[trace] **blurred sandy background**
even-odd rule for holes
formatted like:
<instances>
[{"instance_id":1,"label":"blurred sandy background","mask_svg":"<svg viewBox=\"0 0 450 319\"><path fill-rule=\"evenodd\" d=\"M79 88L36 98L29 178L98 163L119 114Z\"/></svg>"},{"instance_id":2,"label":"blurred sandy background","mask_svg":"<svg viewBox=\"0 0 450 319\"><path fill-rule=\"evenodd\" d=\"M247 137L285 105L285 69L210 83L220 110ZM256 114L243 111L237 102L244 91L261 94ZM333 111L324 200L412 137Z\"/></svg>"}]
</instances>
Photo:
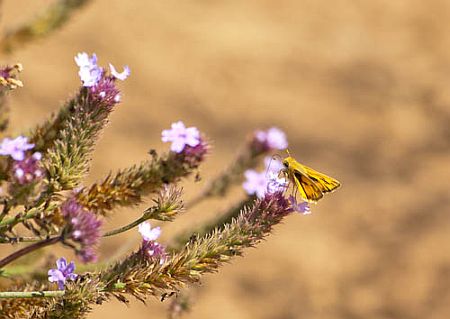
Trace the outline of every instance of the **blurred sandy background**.
<instances>
[{"instance_id":1,"label":"blurred sandy background","mask_svg":"<svg viewBox=\"0 0 450 319\"><path fill-rule=\"evenodd\" d=\"M256 128L277 125L288 133L291 151L301 161L340 179L343 183L342 189L320 202L309 216L290 216L267 241L221 269L220 273L206 277L192 311L186 318L286 319L297 318L325 319L330 318L450 318L450 195L450 1L272 1L205 1L142 1L96 0L79 12L60 32L0 58L2 63L21 61L25 68L22 77L26 88L17 91L12 99L13 124L17 127L31 126L42 120L77 88L79 81L73 57L78 51L97 52L101 64L130 65L133 76L122 85L123 98L95 153L90 181L100 178L111 169L125 167L146 157L146 151L152 147L162 151L169 147L160 143L160 131L176 120L197 126L214 141L214 151L202 170L204 180L225 166L248 133ZM164 318L166 303L150 299L148 307L133 301L130 308L115 302L95 309L90 318ZM178 230L206 219L241 196L241 190L236 190L231 197L201 205L164 229L164 241ZM5 0L1 12L1 27L17 25L31 17L50 1ZM102 248L104 259L114 253L123 242L130 241L137 247L139 238L135 231L121 237L105 240ZM142 209L119 210L107 228L132 220ZM202 184L186 183L188 199Z\"/></svg>"}]
</instances>

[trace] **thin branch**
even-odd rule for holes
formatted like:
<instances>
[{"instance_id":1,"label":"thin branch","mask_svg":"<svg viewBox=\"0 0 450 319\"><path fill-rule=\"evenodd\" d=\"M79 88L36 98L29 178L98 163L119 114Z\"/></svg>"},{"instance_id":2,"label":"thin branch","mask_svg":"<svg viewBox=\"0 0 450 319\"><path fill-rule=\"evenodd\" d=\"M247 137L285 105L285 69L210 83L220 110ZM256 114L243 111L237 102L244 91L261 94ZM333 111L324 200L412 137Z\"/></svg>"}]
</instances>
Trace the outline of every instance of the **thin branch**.
<instances>
[{"instance_id":1,"label":"thin branch","mask_svg":"<svg viewBox=\"0 0 450 319\"><path fill-rule=\"evenodd\" d=\"M56 243L60 241L62 237L60 236L56 236L58 237L51 237L23 248L19 250L0 260L0 269L17 259L23 256L36 250Z\"/></svg>"},{"instance_id":2,"label":"thin branch","mask_svg":"<svg viewBox=\"0 0 450 319\"><path fill-rule=\"evenodd\" d=\"M21 237L0 237L0 244L7 244L24 243L37 242L42 240L45 238L39 237L28 236L25 236Z\"/></svg>"},{"instance_id":3,"label":"thin branch","mask_svg":"<svg viewBox=\"0 0 450 319\"><path fill-rule=\"evenodd\" d=\"M143 216L141 217L127 225L123 226L105 233L103 236L104 237L108 237L116 235L127 231L137 226L141 223L147 220L146 216Z\"/></svg>"}]
</instances>

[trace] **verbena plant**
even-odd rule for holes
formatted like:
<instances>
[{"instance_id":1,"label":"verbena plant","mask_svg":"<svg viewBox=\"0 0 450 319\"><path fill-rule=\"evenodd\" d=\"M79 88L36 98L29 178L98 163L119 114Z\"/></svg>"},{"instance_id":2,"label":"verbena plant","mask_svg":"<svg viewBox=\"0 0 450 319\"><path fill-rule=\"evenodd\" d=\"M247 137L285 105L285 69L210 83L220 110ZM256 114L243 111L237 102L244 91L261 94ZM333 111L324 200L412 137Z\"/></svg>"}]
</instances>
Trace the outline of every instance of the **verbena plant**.
<instances>
[{"instance_id":1,"label":"verbena plant","mask_svg":"<svg viewBox=\"0 0 450 319\"><path fill-rule=\"evenodd\" d=\"M287 181L277 176L282 168L281 163L271 158L271 154L288 146L285 134L277 128L252 132L228 168L208 181L200 192L185 206L182 200L182 189L178 186L182 180L199 175L199 168L210 152L209 141L196 127L186 127L183 122L174 122L169 129L162 131L162 141L170 143L170 151L160 154L153 149L141 163L109 174L93 185L84 185L83 181L88 173L91 156L100 133L108 123L109 117L121 100L118 84L131 74L127 66L120 73L111 65L106 69L98 65L95 54L80 53L74 58L79 68L80 88L58 111L41 124L21 134L11 135L8 119L7 97L9 92L23 86L17 74L23 70L20 64L2 67L0 71L0 245L13 245L14 251L0 259L0 318L85 318L94 304L103 304L113 297L126 303L131 296L143 301L149 296L160 298L176 297L181 288L199 282L203 274L214 272L233 257L242 255L244 249L255 245L270 234L273 227L293 212L310 213L307 203L298 203L289 194ZM157 241L161 231L160 227L151 227L149 220L171 222L180 214L206 199L217 196L225 196L231 186L242 183L246 197L219 214L217 218L197 229L177 237L169 247ZM50 31L64 22L70 11L88 1L58 1L50 13L37 19L27 27L20 28L4 39L2 49L7 50L41 35L34 27L50 24L44 31ZM136 228L142 237L141 245L118 260L98 260L97 248L101 240ZM153 199L152 205L143 211L139 218L111 231L104 231L106 222L114 217L114 213L118 208L140 204L146 196ZM54 266L42 271L32 265L39 260L35 252L51 245L61 245L74 252L78 260L68 262L63 256L50 260ZM259 172L253 170L266 155L266 168ZM87 266L76 268L75 263L86 263Z\"/></svg>"}]
</instances>

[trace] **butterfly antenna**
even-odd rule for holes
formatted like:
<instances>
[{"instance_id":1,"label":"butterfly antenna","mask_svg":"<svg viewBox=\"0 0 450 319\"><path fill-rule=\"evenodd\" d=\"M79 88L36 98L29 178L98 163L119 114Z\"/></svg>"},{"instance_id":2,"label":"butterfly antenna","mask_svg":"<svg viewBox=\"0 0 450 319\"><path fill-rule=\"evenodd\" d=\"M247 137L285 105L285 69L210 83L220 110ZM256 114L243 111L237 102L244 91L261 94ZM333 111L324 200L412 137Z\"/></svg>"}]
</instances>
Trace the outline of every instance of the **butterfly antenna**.
<instances>
[{"instance_id":1,"label":"butterfly antenna","mask_svg":"<svg viewBox=\"0 0 450 319\"><path fill-rule=\"evenodd\" d=\"M266 172L266 177L269 171L270 171L270 167L272 163L272 161L276 160L280 160L280 162L282 161L282 157L278 154L274 154L271 158L271 159L267 167Z\"/></svg>"},{"instance_id":2,"label":"butterfly antenna","mask_svg":"<svg viewBox=\"0 0 450 319\"><path fill-rule=\"evenodd\" d=\"M265 176L266 174L266 178L267 177L269 170L270 172L270 167L273 160L275 159L273 155L268 165L267 166Z\"/></svg>"}]
</instances>

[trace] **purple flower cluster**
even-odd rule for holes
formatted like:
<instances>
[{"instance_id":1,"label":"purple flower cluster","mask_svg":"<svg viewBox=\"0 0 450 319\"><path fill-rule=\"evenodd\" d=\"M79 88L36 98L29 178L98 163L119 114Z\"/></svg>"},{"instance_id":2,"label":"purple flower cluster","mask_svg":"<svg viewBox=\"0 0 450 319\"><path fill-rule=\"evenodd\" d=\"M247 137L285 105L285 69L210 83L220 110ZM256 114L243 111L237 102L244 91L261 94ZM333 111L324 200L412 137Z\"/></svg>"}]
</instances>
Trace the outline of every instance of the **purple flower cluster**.
<instances>
[{"instance_id":1,"label":"purple flower cluster","mask_svg":"<svg viewBox=\"0 0 450 319\"><path fill-rule=\"evenodd\" d=\"M72 260L68 265L65 258L61 257L56 261L57 269L50 269L48 272L48 280L51 282L57 282L59 290L64 290L65 282L68 280L75 280L79 276L74 273L75 269L75 265Z\"/></svg>"},{"instance_id":2,"label":"purple flower cluster","mask_svg":"<svg viewBox=\"0 0 450 319\"><path fill-rule=\"evenodd\" d=\"M269 157L265 158L266 169L260 173L254 170L249 170L245 171L244 175L246 180L243 184L244 190L250 195L255 195L259 198L263 198L266 193L274 193L278 191L282 191L286 189L288 185L287 181L283 178L279 178L278 176L282 166L281 162L277 160L273 160Z\"/></svg>"},{"instance_id":3,"label":"purple flower cluster","mask_svg":"<svg viewBox=\"0 0 450 319\"><path fill-rule=\"evenodd\" d=\"M26 151L30 150L34 148L34 144L28 142L28 138L23 136L19 136L14 139L6 138L3 139L0 145L0 155L7 155L11 156L14 160L18 161L22 161L25 157Z\"/></svg>"},{"instance_id":4,"label":"purple flower cluster","mask_svg":"<svg viewBox=\"0 0 450 319\"><path fill-rule=\"evenodd\" d=\"M181 159L182 162L187 164L190 168L197 168L204 159L209 150L209 146L207 142L205 142L201 137L200 140L199 144L193 147L191 146L186 146L183 151L179 154L177 154Z\"/></svg>"},{"instance_id":5,"label":"purple flower cluster","mask_svg":"<svg viewBox=\"0 0 450 319\"><path fill-rule=\"evenodd\" d=\"M61 212L67 223L66 232L66 237L71 239L81 245L81 249L77 252L83 262L95 262L97 258L95 250L101 236L100 229L102 221L98 219L95 214L85 209L82 205L77 202L75 198L70 198L61 206Z\"/></svg>"},{"instance_id":6,"label":"purple flower cluster","mask_svg":"<svg viewBox=\"0 0 450 319\"><path fill-rule=\"evenodd\" d=\"M167 258L167 254L163 245L159 244L156 240L160 235L161 231L159 227L151 228L150 223L146 222L142 222L138 227L138 232L142 235L143 239L141 250L147 258L152 260L154 259L159 260L159 263L162 264L164 263L166 258Z\"/></svg>"},{"instance_id":7,"label":"purple flower cluster","mask_svg":"<svg viewBox=\"0 0 450 319\"><path fill-rule=\"evenodd\" d=\"M172 123L170 130L162 130L162 142L172 142L170 150L176 153L181 153L187 146L194 147L200 144L200 134L199 130L195 127L188 127L187 129L182 121L177 121L179 122Z\"/></svg>"},{"instance_id":8,"label":"purple flower cluster","mask_svg":"<svg viewBox=\"0 0 450 319\"><path fill-rule=\"evenodd\" d=\"M84 53L78 53L78 55L74 58L76 63L79 67L79 71L78 73L82 82L83 82L83 86L87 87L91 87L95 85L101 78L103 74L103 69L97 65L97 57L95 53L90 58L87 53L83 52Z\"/></svg>"},{"instance_id":9,"label":"purple flower cluster","mask_svg":"<svg viewBox=\"0 0 450 319\"><path fill-rule=\"evenodd\" d=\"M204 159L206 154L208 153L209 147L208 143L201 137L199 130L195 127L186 127L182 121L179 121L171 124L171 129L162 131L162 142L171 142L171 151L177 154L181 161L187 164L192 168L196 168Z\"/></svg>"},{"instance_id":10,"label":"purple flower cluster","mask_svg":"<svg viewBox=\"0 0 450 319\"><path fill-rule=\"evenodd\" d=\"M115 80L111 77L102 77L95 85L89 88L90 92L90 97L93 103L103 105L110 110L116 104L120 103L121 99L120 91L118 89L115 84Z\"/></svg>"},{"instance_id":11,"label":"purple flower cluster","mask_svg":"<svg viewBox=\"0 0 450 319\"><path fill-rule=\"evenodd\" d=\"M116 104L120 102L121 98L119 90L115 87L115 81L118 80L124 81L130 74L130 70L128 66L125 66L123 72L118 72L112 64L109 64L111 76L107 74L102 67L98 66L97 61L97 57L95 53L90 57L87 53L83 52L75 56L75 61L79 68L79 75L84 87L90 88L89 89L90 96L93 102L104 104L107 108L111 108Z\"/></svg>"},{"instance_id":12,"label":"purple flower cluster","mask_svg":"<svg viewBox=\"0 0 450 319\"><path fill-rule=\"evenodd\" d=\"M253 144L253 148L258 151L264 151L283 150L288 147L288 143L286 135L283 131L276 127L272 127L265 131L261 130L257 130L254 134Z\"/></svg>"},{"instance_id":13,"label":"purple flower cluster","mask_svg":"<svg viewBox=\"0 0 450 319\"><path fill-rule=\"evenodd\" d=\"M33 149L35 145L28 142L28 138L23 136L19 136L14 139L4 138L0 144L0 155L9 156L14 160L12 164L10 173L12 176L13 180L22 185L37 181L43 177L44 172L40 165L40 161L42 157L41 153L37 152L31 155L27 152Z\"/></svg>"},{"instance_id":14,"label":"purple flower cluster","mask_svg":"<svg viewBox=\"0 0 450 319\"><path fill-rule=\"evenodd\" d=\"M42 156L40 152L36 152L32 155L27 157L23 160L14 162L12 167L13 177L18 183L23 185L31 183L39 180L43 177L44 173L43 169L41 168L40 161Z\"/></svg>"}]
</instances>

